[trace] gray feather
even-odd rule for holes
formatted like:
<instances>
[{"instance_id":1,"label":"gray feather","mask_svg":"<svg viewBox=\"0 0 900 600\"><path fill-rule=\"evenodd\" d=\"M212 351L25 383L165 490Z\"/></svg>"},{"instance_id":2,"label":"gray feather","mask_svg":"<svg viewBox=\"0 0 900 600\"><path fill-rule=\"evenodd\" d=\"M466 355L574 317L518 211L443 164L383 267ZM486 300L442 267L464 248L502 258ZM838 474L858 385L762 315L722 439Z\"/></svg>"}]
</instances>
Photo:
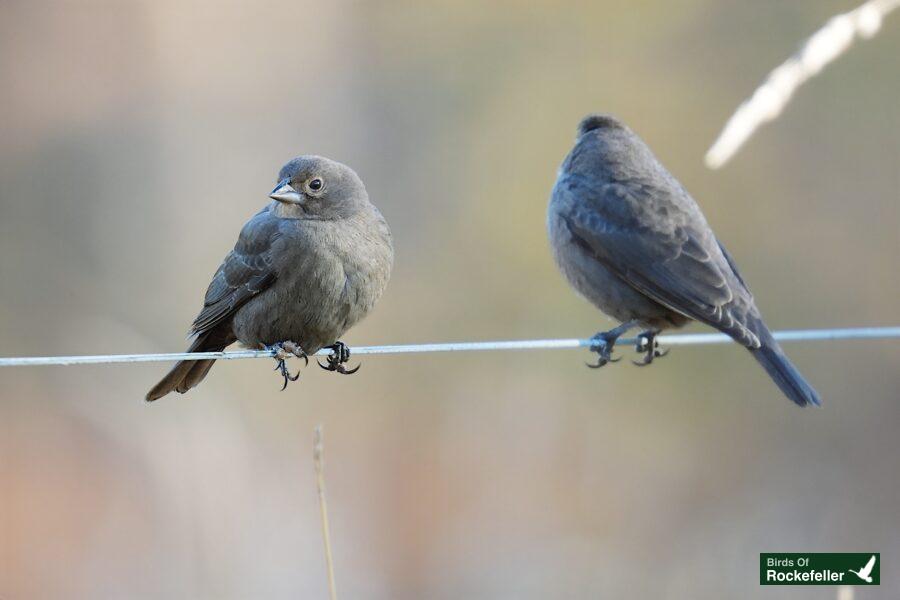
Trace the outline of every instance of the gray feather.
<instances>
[{"instance_id":1,"label":"gray feather","mask_svg":"<svg viewBox=\"0 0 900 600\"><path fill-rule=\"evenodd\" d=\"M787 360L765 327L753 297L731 257L713 233L696 202L658 160L640 138L612 116L592 114L580 123L578 140L561 167L548 210L548 229L555 260L574 288L604 312L624 322L636 320L655 330L683 324L692 318L724 332L750 350L766 350L756 354L784 391L792 389L785 381L797 382L799 375L794 367L771 367ZM785 392L797 403L818 401L817 395Z\"/></svg>"},{"instance_id":2,"label":"gray feather","mask_svg":"<svg viewBox=\"0 0 900 600\"><path fill-rule=\"evenodd\" d=\"M307 156L292 160L280 171L279 180L289 178L301 190L305 181L314 176L326 182L322 194L306 196L302 203L271 202L245 224L234 247L214 275L205 295L204 305L190 329L195 338L189 352L220 351L236 340L252 349L292 340L309 354L336 342L341 335L369 312L386 287L393 263L393 250L390 230L380 212L369 200L363 184L349 167L321 157ZM173 390L182 393L195 386L206 376L214 361L180 362L146 397L151 401Z\"/></svg>"}]
</instances>

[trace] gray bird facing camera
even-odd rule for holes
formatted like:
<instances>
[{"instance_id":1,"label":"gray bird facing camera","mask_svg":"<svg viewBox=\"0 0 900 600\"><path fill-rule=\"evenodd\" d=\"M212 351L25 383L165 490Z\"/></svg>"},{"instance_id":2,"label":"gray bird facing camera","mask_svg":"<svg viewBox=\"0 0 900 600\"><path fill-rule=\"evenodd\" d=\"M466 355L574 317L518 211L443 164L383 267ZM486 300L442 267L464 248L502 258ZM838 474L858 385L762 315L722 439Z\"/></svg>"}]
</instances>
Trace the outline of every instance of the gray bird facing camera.
<instances>
[{"instance_id":1,"label":"gray bird facing camera","mask_svg":"<svg viewBox=\"0 0 900 600\"><path fill-rule=\"evenodd\" d=\"M193 323L190 333L196 337L187 352L220 351L237 340L249 348L274 349L285 385L298 377L289 375L284 359L291 355L305 359L325 346L334 350L323 368L345 374L356 372L343 367L349 358L349 349L337 339L371 310L387 286L393 263L392 237L386 221L371 201L359 176L348 166L319 156L301 156L290 161L280 170L271 202L244 225L234 249L228 254L209 285L202 310ZM173 391L183 393L199 384L216 361L212 360L179 361L145 397L151 402Z\"/></svg>"}]
</instances>

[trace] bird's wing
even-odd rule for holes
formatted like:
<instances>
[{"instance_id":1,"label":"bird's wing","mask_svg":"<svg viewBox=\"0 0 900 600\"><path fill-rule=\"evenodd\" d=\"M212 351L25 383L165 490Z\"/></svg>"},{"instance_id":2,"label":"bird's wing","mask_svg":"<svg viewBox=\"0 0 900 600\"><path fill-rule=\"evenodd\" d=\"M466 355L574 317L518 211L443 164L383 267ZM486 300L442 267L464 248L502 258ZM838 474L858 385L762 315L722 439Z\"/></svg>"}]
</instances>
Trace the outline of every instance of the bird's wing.
<instances>
[{"instance_id":1,"label":"bird's wing","mask_svg":"<svg viewBox=\"0 0 900 600\"><path fill-rule=\"evenodd\" d=\"M876 559L875 555L872 555L864 568L860 572L861 576L868 577L871 573L873 569Z\"/></svg>"},{"instance_id":2,"label":"bird's wing","mask_svg":"<svg viewBox=\"0 0 900 600\"><path fill-rule=\"evenodd\" d=\"M205 296L204 306L191 327L191 334L200 334L212 329L227 319L239 308L249 300L270 286L275 280L272 246L279 236L277 220L271 217L265 208L245 225L234 248L225 259L212 279Z\"/></svg>"},{"instance_id":3,"label":"bird's wing","mask_svg":"<svg viewBox=\"0 0 900 600\"><path fill-rule=\"evenodd\" d=\"M726 332L744 345L753 348L760 346L759 338L746 326L747 317L756 310L752 298L728 255L724 253L696 204L676 182L668 180L665 185L642 184L595 183L579 178L570 178L557 193L576 194L580 201L571 202L566 222L574 240L604 265L630 285L668 308Z\"/></svg>"}]
</instances>

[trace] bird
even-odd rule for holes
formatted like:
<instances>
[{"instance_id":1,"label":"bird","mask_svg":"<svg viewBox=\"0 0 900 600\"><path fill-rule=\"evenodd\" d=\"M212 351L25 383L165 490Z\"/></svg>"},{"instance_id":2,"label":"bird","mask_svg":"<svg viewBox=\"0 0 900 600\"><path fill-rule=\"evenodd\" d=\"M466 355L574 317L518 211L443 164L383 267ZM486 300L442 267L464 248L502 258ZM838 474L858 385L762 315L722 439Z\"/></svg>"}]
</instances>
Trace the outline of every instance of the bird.
<instances>
[{"instance_id":1,"label":"bird","mask_svg":"<svg viewBox=\"0 0 900 600\"><path fill-rule=\"evenodd\" d=\"M370 312L386 288L392 270L394 253L391 231L380 211L371 203L362 180L350 167L322 156L306 155L289 160L278 173L276 186L268 196L273 200L243 226L233 250L227 255L207 288L203 307L189 330L193 340L186 352L220 351L236 341L249 348L272 350L284 381L283 389L300 375L291 376L284 360L292 355L305 359L325 347L332 351L322 368L344 374L356 372L345 367L351 352L338 338ZM201 382L214 364L215 360L179 361L163 379L146 394L146 401L153 401L173 391L184 393Z\"/></svg>"},{"instance_id":2,"label":"bird","mask_svg":"<svg viewBox=\"0 0 900 600\"><path fill-rule=\"evenodd\" d=\"M868 583L872 583L873 579L871 575L876 562L876 556L872 555L866 565L858 571L851 569L848 570L853 573L859 577L859 578Z\"/></svg>"},{"instance_id":3,"label":"bird","mask_svg":"<svg viewBox=\"0 0 900 600\"><path fill-rule=\"evenodd\" d=\"M749 350L785 395L798 406L821 405L820 396L792 364L766 326L753 297L732 256L714 234L695 200L655 156L646 143L614 115L590 114L578 124L576 143L559 168L547 210L547 228L554 260L571 287L620 325L593 335L591 349L598 357L593 369L617 360L610 355L617 339L626 332L640 327L636 350L643 353L641 367L664 355L655 338L660 331L698 321L721 331Z\"/></svg>"}]
</instances>

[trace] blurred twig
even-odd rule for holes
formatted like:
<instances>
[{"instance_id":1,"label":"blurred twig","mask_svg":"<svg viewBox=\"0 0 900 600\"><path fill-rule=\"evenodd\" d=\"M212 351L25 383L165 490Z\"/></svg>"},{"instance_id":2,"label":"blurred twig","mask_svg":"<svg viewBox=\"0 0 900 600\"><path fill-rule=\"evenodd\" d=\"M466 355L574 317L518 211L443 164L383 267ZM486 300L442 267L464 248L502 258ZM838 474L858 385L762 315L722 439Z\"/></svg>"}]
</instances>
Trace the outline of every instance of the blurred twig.
<instances>
[{"instance_id":1,"label":"blurred twig","mask_svg":"<svg viewBox=\"0 0 900 600\"><path fill-rule=\"evenodd\" d=\"M837 590L837 600L854 600L854 588L851 586L839 586Z\"/></svg>"},{"instance_id":2,"label":"blurred twig","mask_svg":"<svg viewBox=\"0 0 900 600\"><path fill-rule=\"evenodd\" d=\"M328 518L324 474L324 461L323 454L324 450L322 425L318 424L314 430L314 444L313 455L315 467L323 537L330 600L336 600L336 589L330 538L330 534Z\"/></svg>"},{"instance_id":3,"label":"blurred twig","mask_svg":"<svg viewBox=\"0 0 900 600\"><path fill-rule=\"evenodd\" d=\"M771 72L763 84L738 108L705 156L706 166L715 170L727 162L763 123L773 120L780 114L798 87L821 71L824 67L846 51L857 37L867 39L872 37L879 31L884 17L893 10L900 7L900 0L869 0L854 10L834 16L825 25L806 41L798 52Z\"/></svg>"}]
</instances>

